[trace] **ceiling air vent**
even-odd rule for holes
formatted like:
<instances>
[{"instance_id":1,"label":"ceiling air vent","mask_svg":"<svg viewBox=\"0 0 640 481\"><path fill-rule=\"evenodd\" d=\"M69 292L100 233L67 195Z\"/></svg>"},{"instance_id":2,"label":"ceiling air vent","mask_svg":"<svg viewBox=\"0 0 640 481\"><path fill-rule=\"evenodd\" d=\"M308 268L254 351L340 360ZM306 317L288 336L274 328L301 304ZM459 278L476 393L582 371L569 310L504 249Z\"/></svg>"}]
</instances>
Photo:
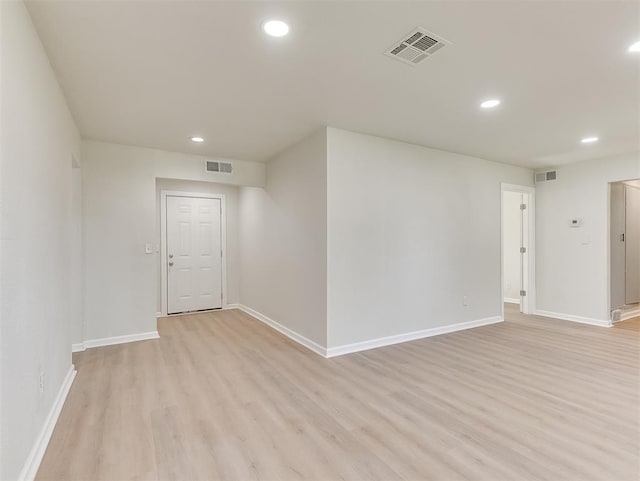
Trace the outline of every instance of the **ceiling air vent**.
<instances>
[{"instance_id":1,"label":"ceiling air vent","mask_svg":"<svg viewBox=\"0 0 640 481\"><path fill-rule=\"evenodd\" d=\"M232 173L232 163L213 161L206 161L205 167L207 172L231 173Z\"/></svg>"},{"instance_id":2,"label":"ceiling air vent","mask_svg":"<svg viewBox=\"0 0 640 481\"><path fill-rule=\"evenodd\" d=\"M557 171L547 171L545 172L539 172L535 173L535 183L547 182L548 181L553 181L557 179Z\"/></svg>"},{"instance_id":3,"label":"ceiling air vent","mask_svg":"<svg viewBox=\"0 0 640 481\"><path fill-rule=\"evenodd\" d=\"M392 46L385 54L404 63L415 66L442 48L446 45L450 45L450 42L432 33L421 27L419 27L405 36L402 40Z\"/></svg>"}]
</instances>

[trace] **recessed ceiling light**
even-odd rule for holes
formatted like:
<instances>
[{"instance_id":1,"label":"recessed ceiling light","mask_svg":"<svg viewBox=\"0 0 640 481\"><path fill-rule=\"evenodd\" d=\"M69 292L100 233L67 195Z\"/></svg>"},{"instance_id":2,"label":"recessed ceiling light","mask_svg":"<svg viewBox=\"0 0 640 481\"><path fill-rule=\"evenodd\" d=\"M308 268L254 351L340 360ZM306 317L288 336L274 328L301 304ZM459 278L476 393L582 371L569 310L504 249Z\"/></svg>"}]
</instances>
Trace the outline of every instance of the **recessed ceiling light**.
<instances>
[{"instance_id":1,"label":"recessed ceiling light","mask_svg":"<svg viewBox=\"0 0 640 481\"><path fill-rule=\"evenodd\" d=\"M285 22L278 20L271 20L264 23L262 27L265 33L271 36L276 37L281 37L287 35L289 31L289 26Z\"/></svg>"},{"instance_id":2,"label":"recessed ceiling light","mask_svg":"<svg viewBox=\"0 0 640 481\"><path fill-rule=\"evenodd\" d=\"M195 136L190 138L190 140L193 142L200 143L204 142L204 139L201 137Z\"/></svg>"},{"instance_id":3,"label":"recessed ceiling light","mask_svg":"<svg viewBox=\"0 0 640 481\"><path fill-rule=\"evenodd\" d=\"M596 136L591 136L593 137L586 137L581 140L582 143L592 143L597 141L600 139Z\"/></svg>"},{"instance_id":4,"label":"recessed ceiling light","mask_svg":"<svg viewBox=\"0 0 640 481\"><path fill-rule=\"evenodd\" d=\"M628 47L628 52L635 53L640 52L640 41L637 42Z\"/></svg>"},{"instance_id":5,"label":"recessed ceiling light","mask_svg":"<svg viewBox=\"0 0 640 481\"><path fill-rule=\"evenodd\" d=\"M497 99L491 99L489 100L483 101L480 106L485 109L488 109L496 107L500 105L501 101Z\"/></svg>"}]
</instances>

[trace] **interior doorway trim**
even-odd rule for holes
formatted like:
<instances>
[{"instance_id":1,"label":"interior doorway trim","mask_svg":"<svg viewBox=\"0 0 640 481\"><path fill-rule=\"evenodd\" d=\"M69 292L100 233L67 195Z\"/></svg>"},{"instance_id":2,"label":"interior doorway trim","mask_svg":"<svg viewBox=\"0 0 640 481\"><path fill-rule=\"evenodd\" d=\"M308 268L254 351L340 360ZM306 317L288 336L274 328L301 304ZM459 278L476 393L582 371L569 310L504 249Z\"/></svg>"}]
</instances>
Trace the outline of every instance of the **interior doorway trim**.
<instances>
[{"instance_id":1,"label":"interior doorway trim","mask_svg":"<svg viewBox=\"0 0 640 481\"><path fill-rule=\"evenodd\" d=\"M623 215L622 223L624 227L625 244L623 268L626 274L626 243L628 240L626 229L626 197L625 188L640 188L640 179L613 180L608 183L607 234L607 249L608 253L607 260L607 304L608 320L611 325L640 315L640 304L627 304L626 295L622 305L614 305L612 293L614 280L613 278L614 248L612 241L612 226L614 222L613 213L613 202L614 186L620 186L623 191L618 191L622 194ZM614 322L614 311L619 311L619 318ZM624 282L626 290L626 277Z\"/></svg>"},{"instance_id":2,"label":"interior doorway trim","mask_svg":"<svg viewBox=\"0 0 640 481\"><path fill-rule=\"evenodd\" d=\"M227 257L226 234L226 207L224 194L198 193L162 190L160 194L160 214L161 222L160 245L161 281L161 315L166 317L168 312L167 255L166 249L167 223L166 219L167 211L167 197L172 196L194 198L216 199L220 200L221 210L221 235L222 257L221 269L222 281L222 309L227 309Z\"/></svg>"},{"instance_id":3,"label":"interior doorway trim","mask_svg":"<svg viewBox=\"0 0 640 481\"><path fill-rule=\"evenodd\" d=\"M501 204L500 239L500 301L502 313L502 317L504 320L504 213L504 192L511 192L526 194L526 218L528 230L528 238L526 239L527 257L527 271L528 275L524 276L526 295L521 307L522 312L526 314L534 314L536 310L535 259L535 187L504 183L501 183L500 204Z\"/></svg>"}]
</instances>

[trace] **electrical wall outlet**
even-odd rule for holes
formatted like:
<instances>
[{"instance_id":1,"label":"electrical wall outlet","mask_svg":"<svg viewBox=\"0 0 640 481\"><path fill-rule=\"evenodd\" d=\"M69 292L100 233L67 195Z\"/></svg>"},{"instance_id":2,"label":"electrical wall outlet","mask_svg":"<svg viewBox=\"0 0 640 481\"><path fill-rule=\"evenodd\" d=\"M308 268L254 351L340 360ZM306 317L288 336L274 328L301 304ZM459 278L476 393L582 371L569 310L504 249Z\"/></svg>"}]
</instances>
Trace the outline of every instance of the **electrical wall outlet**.
<instances>
[{"instance_id":1,"label":"electrical wall outlet","mask_svg":"<svg viewBox=\"0 0 640 481\"><path fill-rule=\"evenodd\" d=\"M44 393L45 385L45 376L44 372L40 371L39 378L39 388L40 394L43 394Z\"/></svg>"}]
</instances>

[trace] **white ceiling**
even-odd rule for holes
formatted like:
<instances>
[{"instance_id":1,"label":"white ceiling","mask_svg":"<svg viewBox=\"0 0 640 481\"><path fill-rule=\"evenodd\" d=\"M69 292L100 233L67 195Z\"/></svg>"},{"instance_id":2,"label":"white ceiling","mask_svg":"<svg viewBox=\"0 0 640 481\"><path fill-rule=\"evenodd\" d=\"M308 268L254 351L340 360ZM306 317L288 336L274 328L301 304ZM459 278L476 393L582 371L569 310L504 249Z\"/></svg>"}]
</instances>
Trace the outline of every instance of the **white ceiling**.
<instances>
[{"instance_id":1,"label":"white ceiling","mask_svg":"<svg viewBox=\"0 0 640 481\"><path fill-rule=\"evenodd\" d=\"M503 162L538 168L640 149L640 54L628 54L625 49L640 38L640 3L633 2L309 2L68 1L30 2L28 6L83 136L93 139L229 158L264 161L324 124ZM384 56L384 51L417 26L422 26L454 43L415 68ZM277 39L264 36L259 25L268 18L280 18L290 23L291 35ZM495 97L502 99L502 105L491 112L478 109L479 101ZM584 146L579 140L586 135L598 135L601 142ZM202 135L207 142L196 145L187 139L192 135Z\"/></svg>"}]
</instances>

